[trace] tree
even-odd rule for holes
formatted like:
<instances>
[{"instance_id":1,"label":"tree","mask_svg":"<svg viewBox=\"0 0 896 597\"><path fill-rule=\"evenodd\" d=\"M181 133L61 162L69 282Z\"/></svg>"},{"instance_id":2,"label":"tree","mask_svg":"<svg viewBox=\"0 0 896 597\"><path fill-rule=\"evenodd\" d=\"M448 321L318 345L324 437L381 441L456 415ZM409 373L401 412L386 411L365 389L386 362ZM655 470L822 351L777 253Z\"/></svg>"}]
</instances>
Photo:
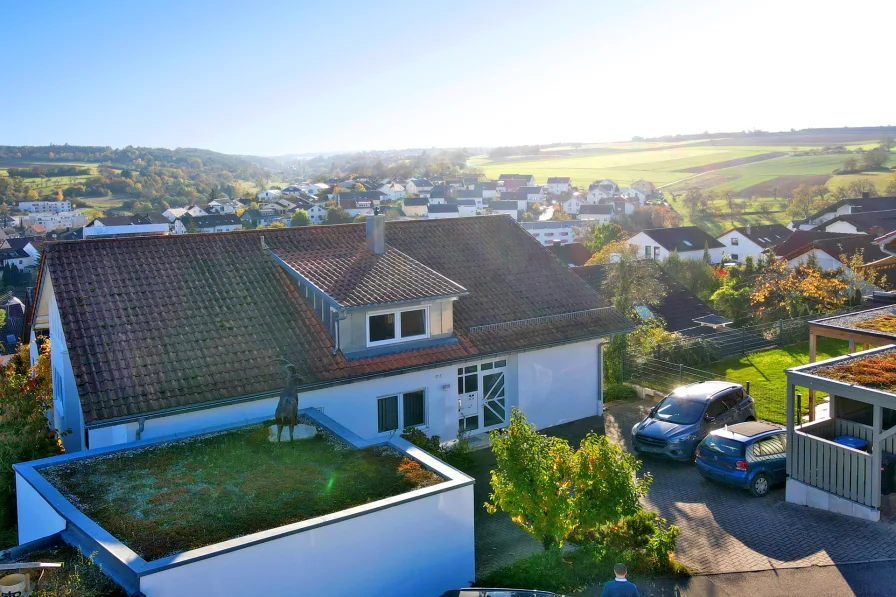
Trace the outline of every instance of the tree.
<instances>
[{"instance_id":1,"label":"tree","mask_svg":"<svg viewBox=\"0 0 896 597\"><path fill-rule=\"evenodd\" d=\"M690 290L696 295L705 301L719 288L720 283L716 269L704 259L699 260L693 259L682 259L677 252L672 252L662 263L663 270Z\"/></svg>"},{"instance_id":2,"label":"tree","mask_svg":"<svg viewBox=\"0 0 896 597\"><path fill-rule=\"evenodd\" d=\"M491 472L491 494L485 509L493 515L499 509L509 514L512 520L541 542L546 551L560 549L574 532L592 530L603 524L641 511L640 499L646 494L652 479L649 474L638 479L639 462L606 437L590 433L582 440L578 449L574 451L566 440L537 433L518 408L513 408L508 428L491 432L490 439L497 466Z\"/></svg>"},{"instance_id":3,"label":"tree","mask_svg":"<svg viewBox=\"0 0 896 597\"><path fill-rule=\"evenodd\" d=\"M879 146L889 151L891 149L896 145L896 139L892 136L883 136Z\"/></svg>"},{"instance_id":4,"label":"tree","mask_svg":"<svg viewBox=\"0 0 896 597\"><path fill-rule=\"evenodd\" d=\"M868 193L872 197L877 196L877 189L874 181L868 178L862 178L850 182L847 187L847 192L850 197L862 197L864 193Z\"/></svg>"},{"instance_id":5,"label":"tree","mask_svg":"<svg viewBox=\"0 0 896 597\"><path fill-rule=\"evenodd\" d=\"M609 222L610 223L599 224L593 227L589 235L585 238L583 243L592 254L599 252L607 245L613 242L626 239L626 235L622 227L615 223Z\"/></svg>"},{"instance_id":6,"label":"tree","mask_svg":"<svg viewBox=\"0 0 896 597\"><path fill-rule=\"evenodd\" d=\"M730 189L724 189L719 193L720 197L725 203L728 209L729 216L732 220L737 211L736 194L734 190L729 188Z\"/></svg>"},{"instance_id":7,"label":"tree","mask_svg":"<svg viewBox=\"0 0 896 597\"><path fill-rule=\"evenodd\" d=\"M268 225L268 228L272 229L283 228L285 228L286 227L284 223L279 221L275 221Z\"/></svg>"},{"instance_id":8,"label":"tree","mask_svg":"<svg viewBox=\"0 0 896 597\"><path fill-rule=\"evenodd\" d=\"M623 314L628 315L636 305L658 305L666 293L666 288L659 280L659 270L650 263L640 263L638 248L623 241L615 241L606 245L586 263L591 264L606 264L607 271L602 286L604 292L618 311Z\"/></svg>"},{"instance_id":9,"label":"tree","mask_svg":"<svg viewBox=\"0 0 896 597\"><path fill-rule=\"evenodd\" d=\"M299 209L295 212L291 220L290 227L298 227L305 226L310 224L310 218L307 211Z\"/></svg>"},{"instance_id":10,"label":"tree","mask_svg":"<svg viewBox=\"0 0 896 597\"><path fill-rule=\"evenodd\" d=\"M838 258L843 265L840 269L840 278L847 286L847 291L850 296L860 296L874 289L889 290L889 283L884 273L877 269L871 269L865 268L863 249L858 249L853 254L841 253Z\"/></svg>"},{"instance_id":11,"label":"tree","mask_svg":"<svg viewBox=\"0 0 896 597\"><path fill-rule=\"evenodd\" d=\"M882 168L889 159L889 150L882 147L878 147L865 153L862 157L862 168L865 170L877 170Z\"/></svg>"},{"instance_id":12,"label":"tree","mask_svg":"<svg viewBox=\"0 0 896 597\"><path fill-rule=\"evenodd\" d=\"M849 299L848 286L840 279L838 270L823 272L811 260L791 269L785 260L775 260L765 269L756 281L756 288L750 296L750 305L761 319L778 319L784 317L796 317L808 314L828 312L846 304Z\"/></svg>"},{"instance_id":13,"label":"tree","mask_svg":"<svg viewBox=\"0 0 896 597\"><path fill-rule=\"evenodd\" d=\"M845 173L858 172L858 160L854 157L850 156L844 160L842 171Z\"/></svg>"},{"instance_id":14,"label":"tree","mask_svg":"<svg viewBox=\"0 0 896 597\"><path fill-rule=\"evenodd\" d=\"M51 456L61 452L58 433L49 429L46 413L52 409L52 397L49 342L45 342L39 352L39 357L34 369L30 368L29 346L23 346L9 362L0 368L0 522L6 529L15 524L15 477L11 466L16 463Z\"/></svg>"},{"instance_id":15,"label":"tree","mask_svg":"<svg viewBox=\"0 0 896 597\"><path fill-rule=\"evenodd\" d=\"M705 209L708 203L701 189L695 187L687 190L683 198L683 202L688 211L690 218L693 219L701 209Z\"/></svg>"},{"instance_id":16,"label":"tree","mask_svg":"<svg viewBox=\"0 0 896 597\"><path fill-rule=\"evenodd\" d=\"M885 189L885 196L896 196L896 171L895 173L891 176L891 180L888 183Z\"/></svg>"},{"instance_id":17,"label":"tree","mask_svg":"<svg viewBox=\"0 0 896 597\"><path fill-rule=\"evenodd\" d=\"M327 224L339 224L352 222L352 218L351 215L341 208L333 207L327 210Z\"/></svg>"}]
</instances>

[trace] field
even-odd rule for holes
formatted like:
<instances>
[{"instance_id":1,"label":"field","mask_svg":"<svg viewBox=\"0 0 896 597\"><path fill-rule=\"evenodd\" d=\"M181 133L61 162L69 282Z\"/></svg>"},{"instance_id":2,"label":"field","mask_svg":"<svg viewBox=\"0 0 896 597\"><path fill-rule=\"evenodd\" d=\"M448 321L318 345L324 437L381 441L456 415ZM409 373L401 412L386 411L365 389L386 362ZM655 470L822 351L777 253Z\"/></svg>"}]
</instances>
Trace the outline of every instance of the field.
<instances>
[{"instance_id":1,"label":"field","mask_svg":"<svg viewBox=\"0 0 896 597\"><path fill-rule=\"evenodd\" d=\"M572 145L547 148L538 155L504 158L492 161L485 156L471 158L468 165L480 168L491 180L503 173L532 173L540 184L550 176L569 176L575 186L583 189L596 180L611 179L623 188L640 179L653 182L682 217L685 224L695 223L715 235L735 225L786 222L787 197L799 184L812 185L845 186L855 179L870 178L882 193L893 174L886 172L872 172L853 175L832 175L850 154L794 155L798 152L812 151L833 143L843 144L849 149L876 147L874 140L862 135L837 134L833 135L801 135L671 142L636 142ZM750 200L745 210L735 218L705 217L691 221L681 201L684 191L694 187L715 191L733 189L742 200ZM720 201L712 206L717 213L727 211Z\"/></svg>"}]
</instances>

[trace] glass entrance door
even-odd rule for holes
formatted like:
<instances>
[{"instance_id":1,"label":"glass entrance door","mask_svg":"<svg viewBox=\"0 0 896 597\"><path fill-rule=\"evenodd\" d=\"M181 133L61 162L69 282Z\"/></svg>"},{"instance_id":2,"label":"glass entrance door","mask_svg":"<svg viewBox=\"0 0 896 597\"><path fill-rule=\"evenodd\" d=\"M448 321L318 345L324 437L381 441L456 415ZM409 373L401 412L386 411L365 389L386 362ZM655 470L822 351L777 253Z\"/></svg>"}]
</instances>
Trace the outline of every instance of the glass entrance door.
<instances>
[{"instance_id":1,"label":"glass entrance door","mask_svg":"<svg viewBox=\"0 0 896 597\"><path fill-rule=\"evenodd\" d=\"M483 423L485 427L489 427L506 423L505 383L505 372L502 370L482 374L483 402Z\"/></svg>"}]
</instances>

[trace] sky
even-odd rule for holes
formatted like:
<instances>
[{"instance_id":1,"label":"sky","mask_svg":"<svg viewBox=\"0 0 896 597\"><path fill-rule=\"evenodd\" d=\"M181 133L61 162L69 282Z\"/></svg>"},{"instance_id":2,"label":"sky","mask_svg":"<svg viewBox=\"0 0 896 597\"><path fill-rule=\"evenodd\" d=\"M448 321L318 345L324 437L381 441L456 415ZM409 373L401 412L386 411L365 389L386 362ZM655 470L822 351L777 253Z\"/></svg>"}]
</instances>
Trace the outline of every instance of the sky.
<instances>
[{"instance_id":1,"label":"sky","mask_svg":"<svg viewBox=\"0 0 896 597\"><path fill-rule=\"evenodd\" d=\"M894 0L813 1L643 0L461 0L371 1L161 0L130 2L29 0L5 3L0 14L0 52L4 85L0 89L0 145L42 145L52 143L112 146L197 147L229 153L269 156L330 151L616 141L666 134L840 126L896 125L893 25L896 20Z\"/></svg>"}]
</instances>

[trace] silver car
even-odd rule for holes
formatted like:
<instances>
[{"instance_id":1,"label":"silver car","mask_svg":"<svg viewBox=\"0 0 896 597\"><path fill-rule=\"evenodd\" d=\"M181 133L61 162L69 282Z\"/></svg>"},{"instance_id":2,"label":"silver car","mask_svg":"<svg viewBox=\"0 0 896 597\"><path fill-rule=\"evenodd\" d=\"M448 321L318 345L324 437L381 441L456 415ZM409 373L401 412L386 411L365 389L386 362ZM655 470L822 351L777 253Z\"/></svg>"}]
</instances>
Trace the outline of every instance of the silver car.
<instances>
[{"instance_id":1,"label":"silver car","mask_svg":"<svg viewBox=\"0 0 896 597\"><path fill-rule=\"evenodd\" d=\"M683 386L676 389L653 407L647 417L632 428L632 443L635 452L660 455L682 461L694 461L697 445L713 430L738 423L756 420L755 408L753 398L746 393L740 384L721 381L704 381Z\"/></svg>"}]
</instances>

